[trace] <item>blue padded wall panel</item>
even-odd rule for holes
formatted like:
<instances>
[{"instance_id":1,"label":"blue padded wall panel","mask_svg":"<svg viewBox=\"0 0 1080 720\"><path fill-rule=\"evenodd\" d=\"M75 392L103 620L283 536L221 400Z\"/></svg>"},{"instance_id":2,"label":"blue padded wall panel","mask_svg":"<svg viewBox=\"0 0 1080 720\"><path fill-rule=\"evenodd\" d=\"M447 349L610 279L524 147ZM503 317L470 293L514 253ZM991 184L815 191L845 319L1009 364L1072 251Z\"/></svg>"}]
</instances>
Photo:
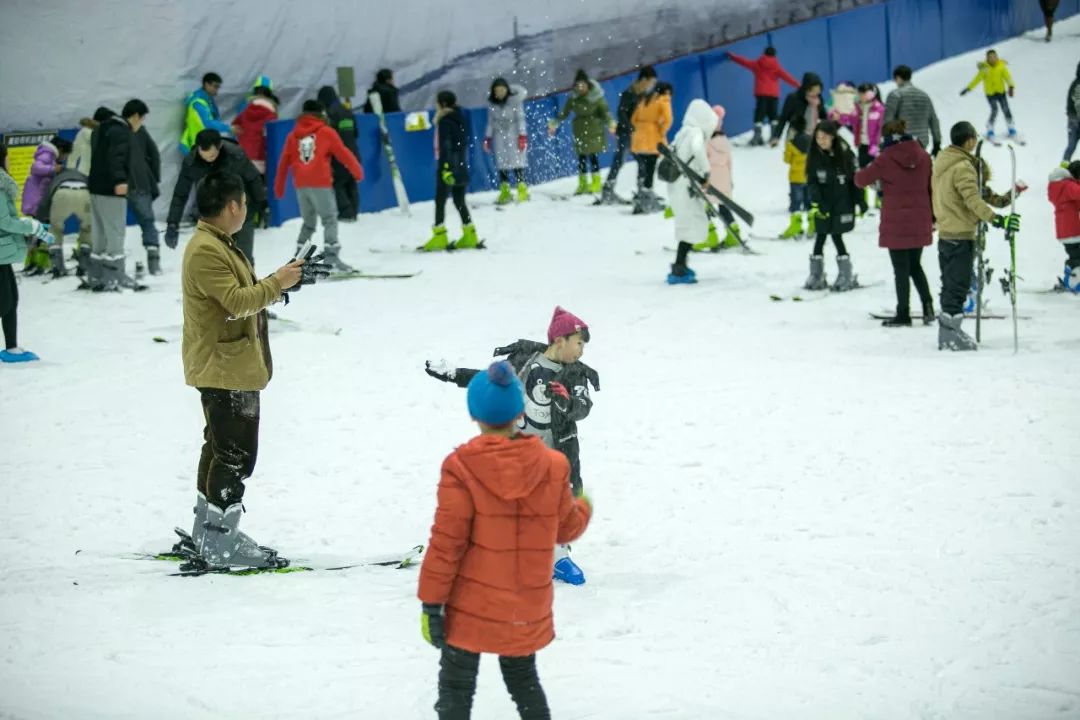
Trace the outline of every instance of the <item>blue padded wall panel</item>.
<instances>
[{"instance_id":1,"label":"blue padded wall panel","mask_svg":"<svg viewBox=\"0 0 1080 720\"><path fill-rule=\"evenodd\" d=\"M892 67L903 64L916 70L943 59L943 37L941 21L941 6L939 0L892 0L886 6L889 36L889 55L890 79Z\"/></svg>"},{"instance_id":2,"label":"blue padded wall panel","mask_svg":"<svg viewBox=\"0 0 1080 720\"><path fill-rule=\"evenodd\" d=\"M681 126L682 119L691 100L696 99L704 99L706 95L704 76L701 59L697 56L691 56L671 61L654 66L659 80L671 83L674 89L672 101L673 123L672 127L668 134L668 141L672 140L675 134Z\"/></svg>"},{"instance_id":3,"label":"blue padded wall panel","mask_svg":"<svg viewBox=\"0 0 1080 720\"><path fill-rule=\"evenodd\" d=\"M821 77L826 91L834 86L829 55L828 25L826 19L819 19L773 31L769 35L779 57L788 71L800 81L804 73L812 71ZM788 92L786 88L782 94L781 105Z\"/></svg>"},{"instance_id":4,"label":"blue padded wall panel","mask_svg":"<svg viewBox=\"0 0 1080 720\"><path fill-rule=\"evenodd\" d=\"M856 86L863 82L877 83L891 78L891 70L883 43L886 36L886 15L885 6L880 4L858 9L828 18L832 65L832 75L836 83L846 80L853 81Z\"/></svg>"},{"instance_id":5,"label":"blue padded wall panel","mask_svg":"<svg viewBox=\"0 0 1080 720\"><path fill-rule=\"evenodd\" d=\"M752 72L741 67L726 57L729 51L753 60L759 56L768 45L767 37L758 36L731 44L721 49L704 53L701 57L707 98L710 103L724 105L726 112L724 123L726 134L735 135L752 129L755 100L753 94L754 79ZM782 88L791 89L782 83ZM781 65L785 61L781 55Z\"/></svg>"}]
</instances>

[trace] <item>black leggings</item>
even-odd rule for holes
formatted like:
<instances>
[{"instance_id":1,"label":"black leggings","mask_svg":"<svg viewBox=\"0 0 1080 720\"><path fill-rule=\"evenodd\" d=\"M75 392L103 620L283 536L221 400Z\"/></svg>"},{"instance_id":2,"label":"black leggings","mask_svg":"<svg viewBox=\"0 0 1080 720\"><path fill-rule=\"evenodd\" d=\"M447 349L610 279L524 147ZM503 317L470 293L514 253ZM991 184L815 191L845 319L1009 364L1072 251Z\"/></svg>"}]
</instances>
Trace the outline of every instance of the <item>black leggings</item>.
<instances>
[{"instance_id":1,"label":"black leggings","mask_svg":"<svg viewBox=\"0 0 1080 720\"><path fill-rule=\"evenodd\" d=\"M910 317L910 284L914 284L923 307L927 309L932 308L932 297L926 276L921 266L922 247L913 249L889 250L890 258L893 267L897 300L897 316L904 318Z\"/></svg>"},{"instance_id":2,"label":"black leggings","mask_svg":"<svg viewBox=\"0 0 1080 720\"><path fill-rule=\"evenodd\" d=\"M652 189L655 171L659 156L655 154L635 154L635 160L637 161L638 173L638 188Z\"/></svg>"},{"instance_id":3,"label":"black leggings","mask_svg":"<svg viewBox=\"0 0 1080 720\"><path fill-rule=\"evenodd\" d=\"M1067 256L1067 263L1071 269L1080 270L1080 243L1072 243L1064 245Z\"/></svg>"},{"instance_id":4,"label":"black leggings","mask_svg":"<svg viewBox=\"0 0 1080 720\"><path fill-rule=\"evenodd\" d=\"M512 170L498 170L498 179L500 183L505 182L510 182L510 173L513 173L515 183L520 183L524 182L524 172L522 168L516 168Z\"/></svg>"},{"instance_id":5,"label":"black leggings","mask_svg":"<svg viewBox=\"0 0 1080 720\"><path fill-rule=\"evenodd\" d=\"M5 349L11 349L17 347L17 318L18 290L15 275L11 264L0 265L0 315L5 343Z\"/></svg>"},{"instance_id":6,"label":"black leggings","mask_svg":"<svg viewBox=\"0 0 1080 720\"><path fill-rule=\"evenodd\" d=\"M598 174L600 169L598 154L593 153L588 155L578 155L578 171L580 175L584 175L587 171L587 165L591 166L592 173Z\"/></svg>"},{"instance_id":7,"label":"black leggings","mask_svg":"<svg viewBox=\"0 0 1080 720\"><path fill-rule=\"evenodd\" d=\"M834 233L832 239L838 255L843 256L847 255L846 247L842 238L842 234ZM817 234L813 250L813 255L822 255L824 248L827 236L827 234Z\"/></svg>"},{"instance_id":8,"label":"black leggings","mask_svg":"<svg viewBox=\"0 0 1080 720\"><path fill-rule=\"evenodd\" d=\"M435 708L438 713L439 720L466 720L470 719L481 655L447 645L442 651L438 687L439 695ZM521 657L499 657L500 667L505 684L518 709L519 716L524 720L550 720L551 716L545 695L536 670L535 654Z\"/></svg>"},{"instance_id":9,"label":"black leggings","mask_svg":"<svg viewBox=\"0 0 1080 720\"><path fill-rule=\"evenodd\" d=\"M778 119L778 98L767 96L755 96L754 123L756 124L763 123L766 119L771 123Z\"/></svg>"},{"instance_id":10,"label":"black leggings","mask_svg":"<svg viewBox=\"0 0 1080 720\"><path fill-rule=\"evenodd\" d=\"M606 184L613 188L618 174L624 162L625 156L629 151L632 137L628 134L618 134L616 141L616 146L606 181Z\"/></svg>"},{"instance_id":11,"label":"black leggings","mask_svg":"<svg viewBox=\"0 0 1080 720\"><path fill-rule=\"evenodd\" d=\"M437 176L436 185L435 208L435 226L444 225L445 217L445 206L448 196L452 195L454 205L458 211L463 226L471 223L471 216L465 200L466 194L466 187L462 185L449 186Z\"/></svg>"}]
</instances>

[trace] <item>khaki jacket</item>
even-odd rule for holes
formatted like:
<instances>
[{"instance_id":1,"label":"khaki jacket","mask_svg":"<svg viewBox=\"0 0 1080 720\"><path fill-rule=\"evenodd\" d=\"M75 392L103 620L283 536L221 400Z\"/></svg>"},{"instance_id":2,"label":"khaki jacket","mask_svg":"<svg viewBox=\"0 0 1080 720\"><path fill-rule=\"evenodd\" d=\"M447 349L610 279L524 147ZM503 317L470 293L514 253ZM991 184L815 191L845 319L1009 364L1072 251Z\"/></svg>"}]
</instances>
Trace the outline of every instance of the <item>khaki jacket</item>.
<instances>
[{"instance_id":1,"label":"khaki jacket","mask_svg":"<svg viewBox=\"0 0 1080 720\"><path fill-rule=\"evenodd\" d=\"M182 276L183 310L184 317L182 351L186 383L192 387L253 391L265 389L272 375L272 363L268 341L266 308L281 298L282 289L277 279L272 275L260 281L256 279L253 269L230 236L201 220L184 253Z\"/></svg>"},{"instance_id":2,"label":"khaki jacket","mask_svg":"<svg viewBox=\"0 0 1080 720\"><path fill-rule=\"evenodd\" d=\"M976 169L976 161L973 155L956 146L950 146L939 154L934 164L932 180L932 194L934 214L940 238L954 240L975 240L978 221L991 222L996 215L981 196Z\"/></svg>"}]
</instances>

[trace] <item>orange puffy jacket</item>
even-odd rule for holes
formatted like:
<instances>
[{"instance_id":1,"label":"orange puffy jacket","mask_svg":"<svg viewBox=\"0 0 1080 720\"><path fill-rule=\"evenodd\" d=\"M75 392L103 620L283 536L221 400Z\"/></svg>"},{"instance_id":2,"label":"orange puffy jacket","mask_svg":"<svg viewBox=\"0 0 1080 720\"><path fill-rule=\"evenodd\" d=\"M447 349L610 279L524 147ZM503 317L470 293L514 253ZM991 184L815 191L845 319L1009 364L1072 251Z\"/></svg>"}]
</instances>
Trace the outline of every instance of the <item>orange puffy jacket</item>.
<instances>
[{"instance_id":1,"label":"orange puffy jacket","mask_svg":"<svg viewBox=\"0 0 1080 720\"><path fill-rule=\"evenodd\" d=\"M634 129L631 142L631 151L635 154L658 154L657 146L662 142L667 145L667 133L673 122L671 99L670 95L648 97L639 103L632 116L632 121Z\"/></svg>"},{"instance_id":2,"label":"orange puffy jacket","mask_svg":"<svg viewBox=\"0 0 1080 720\"><path fill-rule=\"evenodd\" d=\"M561 453L548 449L539 437L481 435L453 451L443 463L432 535L420 572L418 596L422 603L445 604L447 643L460 649L510 656L528 656L543 648L554 638L552 576L555 544L571 542L582 535L592 514L586 501L572 496L569 483L569 463Z\"/></svg>"}]
</instances>

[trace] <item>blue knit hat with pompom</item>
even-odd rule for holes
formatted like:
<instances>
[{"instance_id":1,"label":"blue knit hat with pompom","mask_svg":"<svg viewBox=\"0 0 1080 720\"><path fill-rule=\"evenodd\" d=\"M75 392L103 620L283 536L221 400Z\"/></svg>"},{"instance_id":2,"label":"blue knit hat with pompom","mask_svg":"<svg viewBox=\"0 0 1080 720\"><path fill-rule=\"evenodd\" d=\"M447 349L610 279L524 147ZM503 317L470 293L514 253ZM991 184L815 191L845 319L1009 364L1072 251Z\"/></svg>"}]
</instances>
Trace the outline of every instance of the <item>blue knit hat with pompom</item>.
<instances>
[{"instance_id":1,"label":"blue knit hat with pompom","mask_svg":"<svg viewBox=\"0 0 1080 720\"><path fill-rule=\"evenodd\" d=\"M469 383L467 391L467 402L470 415L473 419L492 426L506 426L524 412L524 389L512 366L506 360L493 363L486 371L478 372Z\"/></svg>"}]
</instances>

